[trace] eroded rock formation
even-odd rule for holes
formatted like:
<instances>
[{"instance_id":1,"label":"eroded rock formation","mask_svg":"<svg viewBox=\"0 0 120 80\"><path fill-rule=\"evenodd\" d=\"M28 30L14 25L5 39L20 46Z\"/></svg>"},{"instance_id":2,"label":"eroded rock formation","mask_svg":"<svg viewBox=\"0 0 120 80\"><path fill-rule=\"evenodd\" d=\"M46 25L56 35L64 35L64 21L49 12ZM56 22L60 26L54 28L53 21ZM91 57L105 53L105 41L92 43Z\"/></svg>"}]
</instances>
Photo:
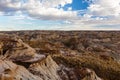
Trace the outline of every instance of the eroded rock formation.
<instances>
[{"instance_id":1,"label":"eroded rock formation","mask_svg":"<svg viewBox=\"0 0 120 80\"><path fill-rule=\"evenodd\" d=\"M73 67L72 68L61 63L65 63L63 62L59 63L59 64L55 62L51 56L52 55L47 54L43 54L36 52L36 50L28 45L29 44L24 43L19 37L14 36L10 35L12 36L1 34L0 35L0 49L1 53L0 58L0 80L102 80L102 78L99 78L94 71L86 67L77 68ZM74 50L73 52L76 54L72 54L72 51L71 53L72 55L76 55L77 54ZM73 50L68 50L68 52L71 51ZM49 49L47 52L49 53ZM62 55L61 53L60 55Z\"/></svg>"},{"instance_id":2,"label":"eroded rock formation","mask_svg":"<svg viewBox=\"0 0 120 80\"><path fill-rule=\"evenodd\" d=\"M25 68L24 67L24 66L17 65L12 62L13 61L4 60L0 60L0 80L42 80L40 77L36 76L31 73Z\"/></svg>"}]
</instances>

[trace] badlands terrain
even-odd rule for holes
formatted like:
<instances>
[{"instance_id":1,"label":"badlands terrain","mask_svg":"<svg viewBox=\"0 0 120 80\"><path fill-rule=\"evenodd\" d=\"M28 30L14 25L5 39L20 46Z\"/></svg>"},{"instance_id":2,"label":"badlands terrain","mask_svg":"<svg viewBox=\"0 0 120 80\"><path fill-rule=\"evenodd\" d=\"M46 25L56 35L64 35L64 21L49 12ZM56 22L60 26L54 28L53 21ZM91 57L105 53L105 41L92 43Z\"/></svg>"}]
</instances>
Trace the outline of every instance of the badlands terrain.
<instances>
[{"instance_id":1,"label":"badlands terrain","mask_svg":"<svg viewBox=\"0 0 120 80\"><path fill-rule=\"evenodd\" d=\"M120 32L118 31L105 31L107 32L101 31L41 31L37 30L35 31L11 31L7 32L4 31L0 32L0 80L120 80Z\"/></svg>"}]
</instances>

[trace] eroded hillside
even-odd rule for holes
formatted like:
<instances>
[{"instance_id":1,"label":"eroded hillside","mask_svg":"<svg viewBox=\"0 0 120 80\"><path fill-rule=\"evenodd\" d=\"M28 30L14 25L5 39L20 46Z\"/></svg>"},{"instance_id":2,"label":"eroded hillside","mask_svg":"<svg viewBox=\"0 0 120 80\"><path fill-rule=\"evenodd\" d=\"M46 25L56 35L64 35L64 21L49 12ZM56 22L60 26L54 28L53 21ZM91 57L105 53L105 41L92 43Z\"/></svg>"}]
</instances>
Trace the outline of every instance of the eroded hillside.
<instances>
[{"instance_id":1,"label":"eroded hillside","mask_svg":"<svg viewBox=\"0 0 120 80\"><path fill-rule=\"evenodd\" d=\"M120 80L120 49L119 51L120 45L120 32L96 32L80 31L82 32L76 31L74 32L72 31L67 32L61 31L16 31L14 32L1 32L0 35L0 80Z\"/></svg>"}]
</instances>

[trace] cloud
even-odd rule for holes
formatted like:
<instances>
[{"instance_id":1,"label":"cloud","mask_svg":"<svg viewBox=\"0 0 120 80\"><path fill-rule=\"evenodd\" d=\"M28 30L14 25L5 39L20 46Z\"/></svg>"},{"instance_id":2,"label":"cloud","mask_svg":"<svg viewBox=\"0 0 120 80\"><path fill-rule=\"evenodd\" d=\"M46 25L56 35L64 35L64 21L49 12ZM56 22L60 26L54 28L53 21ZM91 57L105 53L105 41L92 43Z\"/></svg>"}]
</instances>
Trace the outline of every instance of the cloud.
<instances>
[{"instance_id":1,"label":"cloud","mask_svg":"<svg viewBox=\"0 0 120 80\"><path fill-rule=\"evenodd\" d=\"M106 25L113 26L120 25L119 21L120 23L120 0L96 0L98 1L94 1L94 3L90 4L89 8L88 6L87 15L89 16L90 14L90 18L87 20L81 21L85 24L93 24L95 26L101 25L100 26Z\"/></svg>"},{"instance_id":2,"label":"cloud","mask_svg":"<svg viewBox=\"0 0 120 80\"><path fill-rule=\"evenodd\" d=\"M21 8L21 4L20 0L0 0L0 11L4 12L4 13L17 11L18 10Z\"/></svg>"},{"instance_id":3,"label":"cloud","mask_svg":"<svg viewBox=\"0 0 120 80\"><path fill-rule=\"evenodd\" d=\"M64 10L63 7L68 4L72 4L72 0L0 0L0 15L10 15L14 16L16 20L27 19L44 20L59 21L63 21L63 24L68 24L69 26L72 25L71 27L67 27L63 29L82 29L84 28L91 29L95 28L96 30L95 26L97 27L98 25L103 26L107 25L112 26L120 25L120 0L83 0L83 2L88 2L89 4L88 8L86 10L82 10L72 11L72 6L68 7L68 10ZM80 27L80 26L84 26L85 27ZM60 28L62 29L61 26ZM107 27L106 29L108 29ZM75 27L76 26L78 27ZM89 27L86 27L87 26Z\"/></svg>"},{"instance_id":4,"label":"cloud","mask_svg":"<svg viewBox=\"0 0 120 80\"><path fill-rule=\"evenodd\" d=\"M61 5L62 8L66 3L67 4L73 3L72 2L72 0L58 0L60 1L56 0L52 1L54 0L42 0L41 2L38 0L28 0L28 3L27 1L24 5L23 3L23 8L27 13L28 15L34 18L48 20L62 20L69 19L77 17L77 12L76 11L72 11L68 10L70 11L64 11L61 7L60 9L56 8Z\"/></svg>"},{"instance_id":5,"label":"cloud","mask_svg":"<svg viewBox=\"0 0 120 80\"><path fill-rule=\"evenodd\" d=\"M67 4L71 4L72 2L72 0L53 0L55 1L51 0L42 0L41 3L46 7L56 7L60 5L63 6Z\"/></svg>"},{"instance_id":6,"label":"cloud","mask_svg":"<svg viewBox=\"0 0 120 80\"><path fill-rule=\"evenodd\" d=\"M65 11L61 8L65 6L63 5L70 4L72 3L72 0L53 0L55 1L51 0L24 0L24 3L23 0L0 0L0 11L4 13L4 15L12 15L16 14L17 11L22 11L22 13L24 13L30 16L31 17L38 19L53 20L60 20L69 19L75 17L77 17L77 12L75 11L71 11L70 7L69 10L70 11ZM61 7L58 10L58 8L60 5Z\"/></svg>"},{"instance_id":7,"label":"cloud","mask_svg":"<svg viewBox=\"0 0 120 80\"><path fill-rule=\"evenodd\" d=\"M91 13L91 14L99 16L120 16L120 0L99 0L97 1L93 4L90 5L90 7L88 7L88 9Z\"/></svg>"}]
</instances>

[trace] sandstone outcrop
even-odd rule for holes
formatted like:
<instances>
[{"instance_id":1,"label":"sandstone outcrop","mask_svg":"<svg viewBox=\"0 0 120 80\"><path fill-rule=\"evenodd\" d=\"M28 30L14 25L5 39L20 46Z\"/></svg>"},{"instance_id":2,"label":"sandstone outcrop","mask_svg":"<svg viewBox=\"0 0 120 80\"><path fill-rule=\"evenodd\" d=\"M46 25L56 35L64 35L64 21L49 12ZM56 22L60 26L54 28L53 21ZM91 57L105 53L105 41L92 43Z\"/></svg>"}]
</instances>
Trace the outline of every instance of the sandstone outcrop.
<instances>
[{"instance_id":1,"label":"sandstone outcrop","mask_svg":"<svg viewBox=\"0 0 120 80\"><path fill-rule=\"evenodd\" d=\"M0 80L43 80L41 78L32 74L25 68L23 66L17 65L10 61L4 60L0 60Z\"/></svg>"},{"instance_id":2,"label":"sandstone outcrop","mask_svg":"<svg viewBox=\"0 0 120 80\"><path fill-rule=\"evenodd\" d=\"M29 68L30 71L35 75L39 76L44 80L61 80L61 79L57 73L57 69L60 67L55 63L57 62L53 61L54 60L50 57L52 56L47 56L45 60L44 58L42 61L35 63L31 64Z\"/></svg>"}]
</instances>

